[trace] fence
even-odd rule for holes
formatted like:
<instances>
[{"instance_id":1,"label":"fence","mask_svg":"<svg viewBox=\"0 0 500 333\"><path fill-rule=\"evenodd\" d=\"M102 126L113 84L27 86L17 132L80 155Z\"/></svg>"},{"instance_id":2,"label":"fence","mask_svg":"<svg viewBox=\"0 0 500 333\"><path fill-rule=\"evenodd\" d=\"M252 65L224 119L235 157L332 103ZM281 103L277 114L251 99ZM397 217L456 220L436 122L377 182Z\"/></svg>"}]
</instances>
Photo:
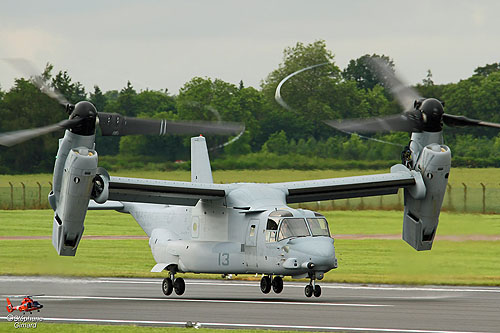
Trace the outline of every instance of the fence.
<instances>
[{"instance_id":1,"label":"fence","mask_svg":"<svg viewBox=\"0 0 500 333\"><path fill-rule=\"evenodd\" d=\"M486 184L482 183L476 184L467 184L463 183L460 185L448 185L443 204L442 210L447 211L477 213L500 213L500 184ZM0 209L45 209L50 208L47 197L52 188L52 183L48 182L43 184L36 182L36 186L26 186L23 182L17 183L10 182L6 184L0 184ZM343 210L380 209L384 210L401 209L403 206L403 192L401 189L397 195L393 195L347 199L298 204L296 207L305 208L315 210Z\"/></svg>"},{"instance_id":2,"label":"fence","mask_svg":"<svg viewBox=\"0 0 500 333\"><path fill-rule=\"evenodd\" d=\"M42 184L36 181L36 186L27 186L22 182L9 182L6 184L0 184L0 209L45 209L50 208L48 201L48 195L52 189L52 183L50 182Z\"/></svg>"}]
</instances>

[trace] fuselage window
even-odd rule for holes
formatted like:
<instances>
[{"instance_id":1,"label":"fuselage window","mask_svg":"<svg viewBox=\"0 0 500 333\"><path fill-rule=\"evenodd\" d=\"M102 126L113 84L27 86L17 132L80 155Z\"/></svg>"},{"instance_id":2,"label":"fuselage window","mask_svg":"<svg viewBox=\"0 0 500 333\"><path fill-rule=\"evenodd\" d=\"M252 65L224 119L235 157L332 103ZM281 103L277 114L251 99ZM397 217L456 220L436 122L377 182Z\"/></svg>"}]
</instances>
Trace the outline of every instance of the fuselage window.
<instances>
[{"instance_id":1,"label":"fuselage window","mask_svg":"<svg viewBox=\"0 0 500 333\"><path fill-rule=\"evenodd\" d=\"M281 221L278 233L278 241L284 239L293 237L297 237L310 236L309 229L307 228L306 221L302 218L286 218Z\"/></svg>"},{"instance_id":2,"label":"fuselage window","mask_svg":"<svg viewBox=\"0 0 500 333\"><path fill-rule=\"evenodd\" d=\"M328 225L328 224L325 218L308 218L307 220L308 222L313 236L330 236Z\"/></svg>"},{"instance_id":3,"label":"fuselage window","mask_svg":"<svg viewBox=\"0 0 500 333\"><path fill-rule=\"evenodd\" d=\"M256 236L255 235L255 231L256 227L255 225L251 225L249 236L252 237Z\"/></svg>"}]
</instances>

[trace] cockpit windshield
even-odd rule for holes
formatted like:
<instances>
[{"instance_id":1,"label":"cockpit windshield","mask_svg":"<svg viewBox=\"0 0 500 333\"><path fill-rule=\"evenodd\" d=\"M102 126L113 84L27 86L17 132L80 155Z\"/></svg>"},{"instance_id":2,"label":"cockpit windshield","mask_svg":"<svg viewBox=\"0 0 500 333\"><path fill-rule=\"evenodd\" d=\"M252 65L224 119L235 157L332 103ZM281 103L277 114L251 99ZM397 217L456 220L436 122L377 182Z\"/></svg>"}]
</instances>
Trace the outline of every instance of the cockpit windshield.
<instances>
[{"instance_id":1,"label":"cockpit windshield","mask_svg":"<svg viewBox=\"0 0 500 333\"><path fill-rule=\"evenodd\" d=\"M328 225L328 224L325 218L308 218L307 220L308 222L313 236L330 236Z\"/></svg>"},{"instance_id":2,"label":"cockpit windshield","mask_svg":"<svg viewBox=\"0 0 500 333\"><path fill-rule=\"evenodd\" d=\"M278 241L288 238L293 237L297 237L310 236L309 230L306 223L305 219L301 218L284 218L281 223L279 228L278 235Z\"/></svg>"}]
</instances>

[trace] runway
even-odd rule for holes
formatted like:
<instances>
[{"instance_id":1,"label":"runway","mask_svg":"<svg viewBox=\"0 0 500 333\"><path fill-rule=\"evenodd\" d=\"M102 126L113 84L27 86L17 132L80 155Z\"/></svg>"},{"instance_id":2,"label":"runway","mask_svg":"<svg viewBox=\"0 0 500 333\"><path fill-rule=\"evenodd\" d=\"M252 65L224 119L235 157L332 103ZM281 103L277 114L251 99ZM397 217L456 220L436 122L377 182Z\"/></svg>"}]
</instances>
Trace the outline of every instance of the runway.
<instances>
[{"instance_id":1,"label":"runway","mask_svg":"<svg viewBox=\"0 0 500 333\"><path fill-rule=\"evenodd\" d=\"M282 294L261 294L258 281L213 280L186 280L186 293L181 296L164 296L161 291L161 279L72 278L0 276L1 311L0 320L5 321L7 316L5 295L28 295L45 294L34 298L44 305L42 312L31 315L42 317L44 322L59 322L144 325L157 326L183 326L188 322L197 322L201 327L220 328L259 328L270 329L372 332L412 332L419 333L442 332L500 332L500 288L486 287L445 287L437 286L421 287L337 284L320 283L323 292L320 298L305 298L304 293L305 282L286 282ZM18 298L13 303L21 302Z\"/></svg>"}]
</instances>

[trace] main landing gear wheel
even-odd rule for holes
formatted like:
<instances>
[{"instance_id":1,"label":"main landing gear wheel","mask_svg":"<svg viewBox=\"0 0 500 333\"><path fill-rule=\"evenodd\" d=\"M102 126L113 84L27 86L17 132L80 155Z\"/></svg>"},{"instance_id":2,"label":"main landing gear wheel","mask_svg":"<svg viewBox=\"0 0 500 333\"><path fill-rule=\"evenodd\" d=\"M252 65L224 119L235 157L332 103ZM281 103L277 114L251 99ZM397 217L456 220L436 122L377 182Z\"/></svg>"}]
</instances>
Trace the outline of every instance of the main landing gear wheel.
<instances>
[{"instance_id":1,"label":"main landing gear wheel","mask_svg":"<svg viewBox=\"0 0 500 333\"><path fill-rule=\"evenodd\" d=\"M313 289L312 285L308 284L310 285L306 285L305 290L305 296L307 297L311 297L313 293Z\"/></svg>"},{"instance_id":2,"label":"main landing gear wheel","mask_svg":"<svg viewBox=\"0 0 500 333\"><path fill-rule=\"evenodd\" d=\"M314 288L314 292L313 293L315 297L320 297L321 295L321 287L318 285L317 284Z\"/></svg>"},{"instance_id":3,"label":"main landing gear wheel","mask_svg":"<svg viewBox=\"0 0 500 333\"><path fill-rule=\"evenodd\" d=\"M181 295L184 293L185 289L185 283L183 278L176 278L173 284L173 286L174 290L177 295Z\"/></svg>"},{"instance_id":4,"label":"main landing gear wheel","mask_svg":"<svg viewBox=\"0 0 500 333\"><path fill-rule=\"evenodd\" d=\"M272 288L274 292L278 294L282 292L283 288L283 279L279 276L275 276L272 280Z\"/></svg>"},{"instance_id":5,"label":"main landing gear wheel","mask_svg":"<svg viewBox=\"0 0 500 333\"><path fill-rule=\"evenodd\" d=\"M270 292L272 285L271 278L268 276L263 276L261 280L260 285L261 290L264 294L268 294Z\"/></svg>"},{"instance_id":6,"label":"main landing gear wheel","mask_svg":"<svg viewBox=\"0 0 500 333\"><path fill-rule=\"evenodd\" d=\"M165 278L162 283L162 290L165 295L168 296L172 293L173 289L173 284L171 278Z\"/></svg>"}]
</instances>

